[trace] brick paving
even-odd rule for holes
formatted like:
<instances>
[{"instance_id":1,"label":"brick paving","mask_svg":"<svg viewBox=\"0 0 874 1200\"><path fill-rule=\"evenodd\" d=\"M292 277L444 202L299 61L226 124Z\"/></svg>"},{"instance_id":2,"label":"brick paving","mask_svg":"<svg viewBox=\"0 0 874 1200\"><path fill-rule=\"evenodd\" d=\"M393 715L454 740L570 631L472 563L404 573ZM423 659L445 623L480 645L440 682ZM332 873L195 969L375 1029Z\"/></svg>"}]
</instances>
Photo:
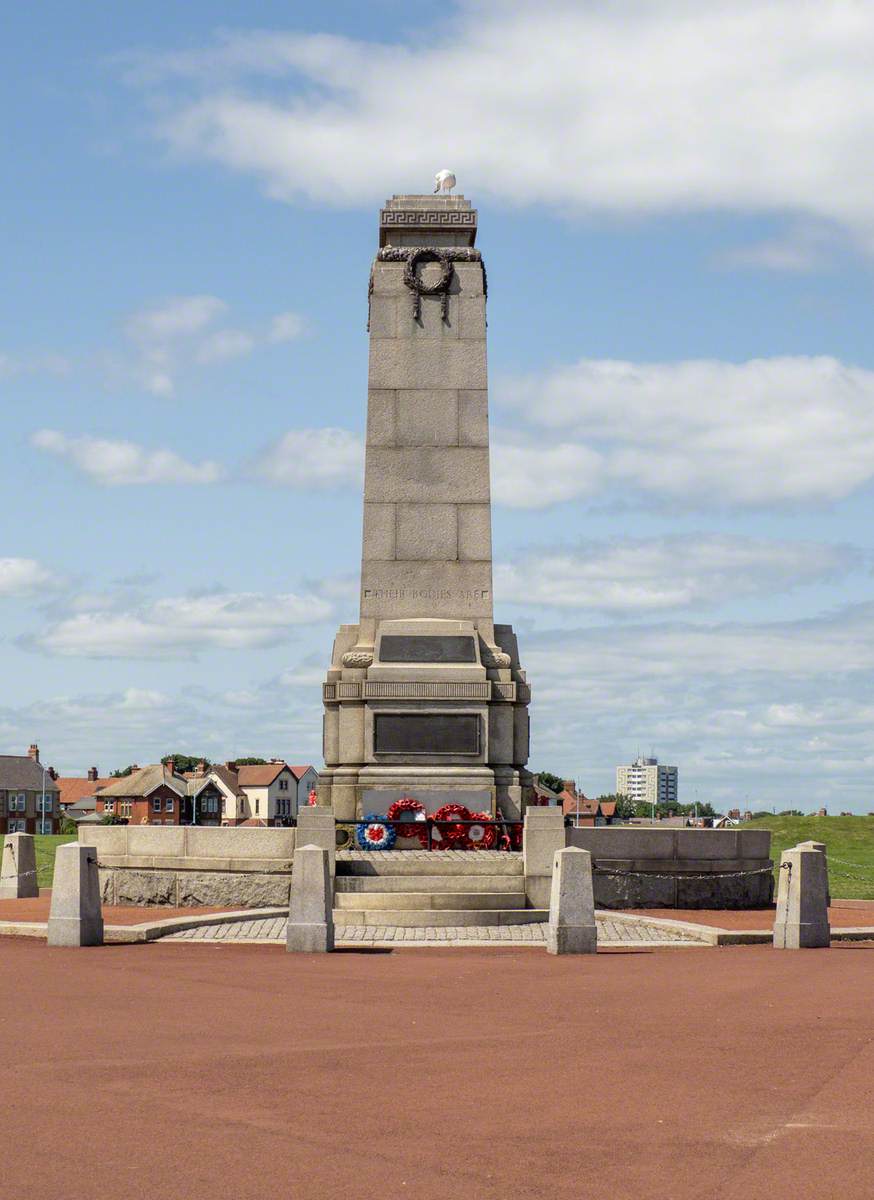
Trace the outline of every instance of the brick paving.
<instances>
[{"instance_id":1,"label":"brick paving","mask_svg":"<svg viewBox=\"0 0 874 1200\"><path fill-rule=\"evenodd\" d=\"M442 927L382 927L349 925L336 928L337 946L381 945L482 944L522 945L543 944L546 938L546 922L521 925ZM220 925L195 926L167 936L166 941L184 941L285 943L287 921L285 917L253 918ZM660 928L642 921L616 921L607 916L597 915L598 943L606 946L649 945L702 945L695 935Z\"/></svg>"}]
</instances>

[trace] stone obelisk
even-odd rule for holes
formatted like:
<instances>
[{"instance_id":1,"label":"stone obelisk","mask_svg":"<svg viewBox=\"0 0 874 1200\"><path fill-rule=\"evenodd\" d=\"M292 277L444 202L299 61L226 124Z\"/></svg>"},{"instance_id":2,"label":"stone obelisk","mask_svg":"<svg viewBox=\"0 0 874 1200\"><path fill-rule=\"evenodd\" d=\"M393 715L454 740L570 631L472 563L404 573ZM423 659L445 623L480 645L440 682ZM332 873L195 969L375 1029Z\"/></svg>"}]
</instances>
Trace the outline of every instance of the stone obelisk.
<instances>
[{"instance_id":1,"label":"stone obelisk","mask_svg":"<svg viewBox=\"0 0 874 1200\"><path fill-rule=\"evenodd\" d=\"M359 624L340 626L324 688L324 771L320 778L319 803L332 804L337 818L349 822L369 812L382 813L403 794L419 799L430 813L449 801L512 818L520 816L528 796L528 691L512 628L493 623L486 339L486 276L480 252L475 248L477 213L463 196L395 195L380 213L379 248L371 272L369 303L370 345L360 611Z\"/></svg>"}]
</instances>

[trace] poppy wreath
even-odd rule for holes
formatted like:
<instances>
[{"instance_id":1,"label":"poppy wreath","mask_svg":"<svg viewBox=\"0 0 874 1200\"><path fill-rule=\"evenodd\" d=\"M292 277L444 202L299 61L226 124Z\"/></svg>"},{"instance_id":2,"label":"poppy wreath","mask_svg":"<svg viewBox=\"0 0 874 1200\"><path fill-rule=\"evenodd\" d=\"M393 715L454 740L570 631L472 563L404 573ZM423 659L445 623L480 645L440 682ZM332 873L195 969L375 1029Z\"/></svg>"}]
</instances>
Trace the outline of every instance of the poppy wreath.
<instances>
[{"instance_id":1,"label":"poppy wreath","mask_svg":"<svg viewBox=\"0 0 874 1200\"><path fill-rule=\"evenodd\" d=\"M467 825L453 823L452 819L468 821L471 816L470 812L464 805L450 803L439 808L433 815L433 819L437 824L437 828L440 835L440 849L467 849L470 845L467 834Z\"/></svg>"},{"instance_id":2,"label":"poppy wreath","mask_svg":"<svg viewBox=\"0 0 874 1200\"><path fill-rule=\"evenodd\" d=\"M490 850L496 846L498 838L498 830L490 814L483 812L471 814L471 819L483 823L467 827L467 837L474 850Z\"/></svg>"},{"instance_id":3,"label":"poppy wreath","mask_svg":"<svg viewBox=\"0 0 874 1200\"><path fill-rule=\"evenodd\" d=\"M423 847L427 841L427 823L424 819L426 810L423 804L413 798L405 796L394 802L389 807L386 815L388 820L403 821L403 825L392 827L397 836L413 838L417 838ZM406 814L412 814L411 820Z\"/></svg>"},{"instance_id":4,"label":"poppy wreath","mask_svg":"<svg viewBox=\"0 0 874 1200\"><path fill-rule=\"evenodd\" d=\"M364 850L387 850L392 848L396 840L396 834L393 826L386 824L382 814L371 813L366 815L362 821L356 825L356 836L359 846Z\"/></svg>"},{"instance_id":5,"label":"poppy wreath","mask_svg":"<svg viewBox=\"0 0 874 1200\"><path fill-rule=\"evenodd\" d=\"M406 261L402 282L413 292L413 318L418 320L421 314L421 295L442 295L442 320L447 322L448 314L449 286L452 278L453 266L447 254L440 250L426 247L421 247L412 251ZM417 272L418 266L427 262L440 263L441 271L439 278L432 284L426 284Z\"/></svg>"}]
</instances>

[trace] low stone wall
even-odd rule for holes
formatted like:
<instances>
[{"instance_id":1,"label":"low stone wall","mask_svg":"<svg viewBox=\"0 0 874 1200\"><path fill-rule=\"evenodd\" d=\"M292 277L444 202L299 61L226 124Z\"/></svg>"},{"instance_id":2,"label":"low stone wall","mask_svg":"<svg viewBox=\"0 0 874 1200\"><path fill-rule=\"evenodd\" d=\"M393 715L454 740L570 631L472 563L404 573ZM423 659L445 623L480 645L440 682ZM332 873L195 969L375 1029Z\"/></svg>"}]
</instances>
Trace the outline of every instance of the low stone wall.
<instances>
[{"instance_id":1,"label":"low stone wall","mask_svg":"<svg viewBox=\"0 0 874 1200\"><path fill-rule=\"evenodd\" d=\"M588 850L593 856L595 905L615 909L645 907L731 909L760 907L772 903L773 881L769 831L753 829L694 829L629 826L607 826L568 829L566 844Z\"/></svg>"},{"instance_id":2,"label":"low stone wall","mask_svg":"<svg viewBox=\"0 0 874 1200\"><path fill-rule=\"evenodd\" d=\"M102 901L107 905L228 906L243 908L288 905L296 829L224 828L164 826L91 826L79 828L79 842L96 846Z\"/></svg>"}]
</instances>

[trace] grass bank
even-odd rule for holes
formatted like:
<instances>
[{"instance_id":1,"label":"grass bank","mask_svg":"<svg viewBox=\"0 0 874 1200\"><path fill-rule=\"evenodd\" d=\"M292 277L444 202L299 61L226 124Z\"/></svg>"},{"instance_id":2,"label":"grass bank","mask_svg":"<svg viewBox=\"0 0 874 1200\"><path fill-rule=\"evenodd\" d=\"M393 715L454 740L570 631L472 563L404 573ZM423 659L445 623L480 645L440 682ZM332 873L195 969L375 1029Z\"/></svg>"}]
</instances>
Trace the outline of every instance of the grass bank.
<instances>
[{"instance_id":1,"label":"grass bank","mask_svg":"<svg viewBox=\"0 0 874 1200\"><path fill-rule=\"evenodd\" d=\"M47 888L51 886L54 867L55 856L58 846L76 840L76 835L35 835L35 849L38 883L40 888Z\"/></svg>"},{"instance_id":2,"label":"grass bank","mask_svg":"<svg viewBox=\"0 0 874 1200\"><path fill-rule=\"evenodd\" d=\"M745 828L766 828L772 832L772 857L777 864L782 851L803 841L812 840L824 842L828 851L830 887L833 898L874 899L874 817L861 816L843 817L782 817L765 814L744 825Z\"/></svg>"}]
</instances>

